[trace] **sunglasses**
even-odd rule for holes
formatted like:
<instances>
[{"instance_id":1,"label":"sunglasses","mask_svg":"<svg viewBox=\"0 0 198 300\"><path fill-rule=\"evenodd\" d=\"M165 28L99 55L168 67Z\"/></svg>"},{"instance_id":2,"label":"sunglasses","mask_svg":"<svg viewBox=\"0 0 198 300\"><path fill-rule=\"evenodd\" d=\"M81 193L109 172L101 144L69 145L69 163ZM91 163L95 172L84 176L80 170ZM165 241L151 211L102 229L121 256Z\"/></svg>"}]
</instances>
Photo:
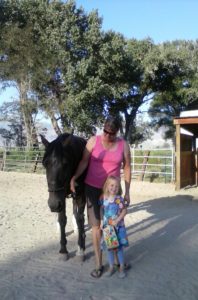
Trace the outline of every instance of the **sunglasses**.
<instances>
[{"instance_id":1,"label":"sunglasses","mask_svg":"<svg viewBox=\"0 0 198 300\"><path fill-rule=\"evenodd\" d=\"M109 134L107 135L112 136L116 135L116 132L110 132L105 129L103 129L103 131L106 135Z\"/></svg>"}]
</instances>

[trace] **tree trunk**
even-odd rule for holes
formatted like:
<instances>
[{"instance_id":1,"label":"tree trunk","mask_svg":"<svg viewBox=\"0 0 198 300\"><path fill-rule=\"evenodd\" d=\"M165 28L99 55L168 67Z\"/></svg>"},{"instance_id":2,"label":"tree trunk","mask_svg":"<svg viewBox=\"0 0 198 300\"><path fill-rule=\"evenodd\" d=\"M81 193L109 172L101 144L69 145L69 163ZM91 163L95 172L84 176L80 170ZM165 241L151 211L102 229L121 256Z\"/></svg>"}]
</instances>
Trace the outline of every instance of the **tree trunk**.
<instances>
[{"instance_id":1,"label":"tree trunk","mask_svg":"<svg viewBox=\"0 0 198 300\"><path fill-rule=\"evenodd\" d=\"M125 140L128 140L128 136L129 136L130 129L134 124L134 123L136 116L138 108L139 107L132 109L131 113L129 115L126 111L125 114L125 134L124 136Z\"/></svg>"},{"instance_id":2,"label":"tree trunk","mask_svg":"<svg viewBox=\"0 0 198 300\"><path fill-rule=\"evenodd\" d=\"M32 147L38 146L38 139L37 137L36 130L32 116L32 114L31 110L28 109L27 96L28 90L28 86L27 82L23 81L18 84L19 89L20 103L21 110L24 123L26 138L26 145L28 149Z\"/></svg>"},{"instance_id":3,"label":"tree trunk","mask_svg":"<svg viewBox=\"0 0 198 300\"><path fill-rule=\"evenodd\" d=\"M56 132L57 136L58 135L62 134L62 132L55 116L53 112L52 111L48 109L47 112L48 115L50 119L55 132Z\"/></svg>"}]
</instances>

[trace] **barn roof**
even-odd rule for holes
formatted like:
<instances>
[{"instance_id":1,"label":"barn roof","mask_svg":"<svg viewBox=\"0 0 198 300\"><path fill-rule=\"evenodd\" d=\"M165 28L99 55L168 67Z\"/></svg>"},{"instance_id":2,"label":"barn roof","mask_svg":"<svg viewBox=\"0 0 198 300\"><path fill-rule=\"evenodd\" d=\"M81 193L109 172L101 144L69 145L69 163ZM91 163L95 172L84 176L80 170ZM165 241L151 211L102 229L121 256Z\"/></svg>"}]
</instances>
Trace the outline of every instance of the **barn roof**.
<instances>
[{"instance_id":1,"label":"barn roof","mask_svg":"<svg viewBox=\"0 0 198 300\"><path fill-rule=\"evenodd\" d=\"M174 118L174 125L179 125L183 128L191 132L196 137L198 137L198 116L188 116L184 117L180 117Z\"/></svg>"}]
</instances>

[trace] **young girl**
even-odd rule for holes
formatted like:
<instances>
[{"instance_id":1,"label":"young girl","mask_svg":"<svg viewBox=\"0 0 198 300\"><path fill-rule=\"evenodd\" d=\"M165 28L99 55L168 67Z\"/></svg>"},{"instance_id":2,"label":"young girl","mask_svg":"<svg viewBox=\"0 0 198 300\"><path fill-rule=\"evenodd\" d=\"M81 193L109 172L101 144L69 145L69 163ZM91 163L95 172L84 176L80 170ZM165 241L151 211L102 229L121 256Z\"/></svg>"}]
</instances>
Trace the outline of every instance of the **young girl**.
<instances>
[{"instance_id":1,"label":"young girl","mask_svg":"<svg viewBox=\"0 0 198 300\"><path fill-rule=\"evenodd\" d=\"M112 225L115 227L119 243L118 248L110 250L107 249L107 256L109 264L109 270L107 274L108 277L112 276L114 272L114 255L116 250L117 257L120 266L119 273L119 278L124 278L126 275L124 268L124 257L123 246L128 246L128 241L126 233L126 229L124 223L124 218L127 212L126 206L125 206L123 197L120 195L121 190L120 179L114 176L109 176L106 181L103 188L103 195L101 200L100 198L101 210L101 229L106 228L104 227L108 225Z\"/></svg>"}]
</instances>

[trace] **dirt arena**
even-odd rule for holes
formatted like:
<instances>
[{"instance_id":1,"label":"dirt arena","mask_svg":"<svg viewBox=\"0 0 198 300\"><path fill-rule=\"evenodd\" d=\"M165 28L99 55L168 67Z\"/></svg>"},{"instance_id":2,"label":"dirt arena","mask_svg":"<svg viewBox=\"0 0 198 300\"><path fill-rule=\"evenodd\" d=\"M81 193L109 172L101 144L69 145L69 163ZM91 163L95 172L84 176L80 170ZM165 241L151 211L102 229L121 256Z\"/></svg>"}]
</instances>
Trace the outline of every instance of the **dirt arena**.
<instances>
[{"instance_id":1,"label":"dirt arena","mask_svg":"<svg viewBox=\"0 0 198 300\"><path fill-rule=\"evenodd\" d=\"M94 261L90 230L86 224L87 231L86 248L86 262L80 263L75 256L76 246L76 236L73 231L71 219L72 215L71 199L67 199L67 206L68 224L67 228L68 248L71 258L67 261L61 261L59 253L59 235L56 224L56 214L51 213L47 205L48 196L45 175L0 172L0 300L15 300L102 300L198 300L198 188L183 190L176 192L173 184L168 184L133 182L131 188L131 202L126 219L126 224L130 245L125 252L126 261L131 264L131 268L128 272L125 279L118 279L116 273L110 278L105 278L105 274L100 279L94 279L90 276L90 272L94 267ZM104 264L106 264L106 259L104 255Z\"/></svg>"}]
</instances>

